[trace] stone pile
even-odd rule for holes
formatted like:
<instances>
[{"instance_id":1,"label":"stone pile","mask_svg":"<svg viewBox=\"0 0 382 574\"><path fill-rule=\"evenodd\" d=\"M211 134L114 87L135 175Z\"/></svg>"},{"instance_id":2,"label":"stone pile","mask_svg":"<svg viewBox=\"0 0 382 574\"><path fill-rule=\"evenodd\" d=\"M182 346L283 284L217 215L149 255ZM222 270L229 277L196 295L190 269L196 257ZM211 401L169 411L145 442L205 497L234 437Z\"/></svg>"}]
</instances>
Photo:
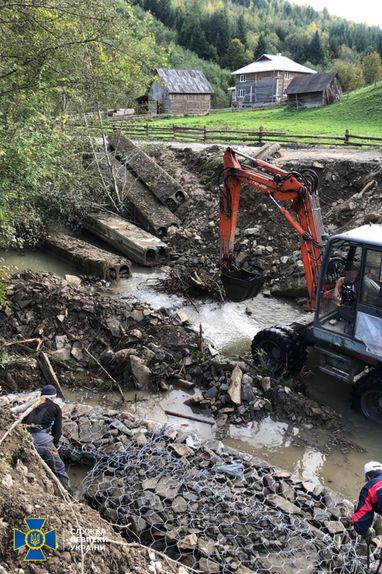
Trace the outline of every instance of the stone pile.
<instances>
[{"instance_id":1,"label":"stone pile","mask_svg":"<svg viewBox=\"0 0 382 574\"><path fill-rule=\"evenodd\" d=\"M207 574L228 573L243 574L277 572L281 574L301 574L323 572L359 573L367 571L350 526L352 504L339 495L319 484L298 479L286 471L272 466L254 457L227 448L218 440L201 441L197 436L149 421L139 420L131 414L80 405L66 405L64 409L66 445L61 448L61 456L92 465L82 485L83 497L108 520L121 526L121 531L129 541L139 541L163 552L185 565Z\"/></svg>"},{"instance_id":2,"label":"stone pile","mask_svg":"<svg viewBox=\"0 0 382 574\"><path fill-rule=\"evenodd\" d=\"M304 394L304 386L299 379L274 379L267 376L261 376L249 356L246 360L234 361L226 358L216 357L212 362L219 376L214 377L207 388L196 394L186 401L188 405L207 410L216 418L218 426L222 428L227 424L245 424L251 421L258 421L269 415L286 420L295 424L311 424L315 426L341 432L342 428L341 416L328 407L322 406Z\"/></svg>"},{"instance_id":3,"label":"stone pile","mask_svg":"<svg viewBox=\"0 0 382 574\"><path fill-rule=\"evenodd\" d=\"M69 498L63 498L57 487L42 465L40 459L31 446L31 435L19 425L0 445L0 484L1 488L0 507L0 570L1 574L78 574L82 572L89 574L188 574L189 570L184 566L169 561L166 557L140 545L128 546L124 538L94 510L87 505ZM14 528L26 532L25 517L45 518L44 532L56 528L58 546L55 551L43 546L43 552L47 560L42 562L24 562L28 550L25 546L16 551L14 549ZM0 421L0 438L15 420L5 403L5 397L0 397L1 414ZM83 557L81 553L79 537L83 537Z\"/></svg>"},{"instance_id":4,"label":"stone pile","mask_svg":"<svg viewBox=\"0 0 382 574\"><path fill-rule=\"evenodd\" d=\"M112 299L109 295L97 292L94 287L75 284L49 273L22 272L7 278L7 294L8 308L0 313L0 339L12 345L5 347L8 359L1 364L11 364L10 369L5 369L4 382L8 390L31 389L38 382L25 371L25 355L31 370L36 366L35 355L28 342L32 340L32 348L40 338L44 342L41 348L48 353L63 383L79 385L86 384L112 386L111 380L99 365L102 364L114 379L130 389L165 389L172 380L203 384L205 377L210 378L209 367L210 347L201 340L199 335L185 325L182 317L173 311L164 309L155 312L148 304L141 304ZM19 366L8 358L18 352L21 353ZM203 371L199 364L205 365Z\"/></svg>"}]
</instances>

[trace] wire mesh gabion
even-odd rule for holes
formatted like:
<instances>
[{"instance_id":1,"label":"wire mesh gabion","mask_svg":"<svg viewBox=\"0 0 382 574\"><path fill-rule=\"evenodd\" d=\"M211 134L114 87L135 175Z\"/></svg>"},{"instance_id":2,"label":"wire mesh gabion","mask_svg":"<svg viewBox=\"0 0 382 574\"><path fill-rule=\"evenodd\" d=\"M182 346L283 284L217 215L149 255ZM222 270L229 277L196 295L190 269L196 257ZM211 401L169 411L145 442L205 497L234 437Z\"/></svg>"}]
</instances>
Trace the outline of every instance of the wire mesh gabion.
<instances>
[{"instance_id":1,"label":"wire mesh gabion","mask_svg":"<svg viewBox=\"0 0 382 574\"><path fill-rule=\"evenodd\" d=\"M164 426L154 432L144 427L130 429L121 421L106 421L106 426L113 434L113 444L104 436L90 445L62 445L61 454L74 460L85 460L92 465L81 486L82 493L86 500L108 520L121 530L129 541L138 541L147 546L165 553L182 564L208 574L219 573L251 574L258 573L300 574L319 572L331 572L341 574L360 574L367 571L365 546L356 540L351 528L349 503L337 503L328 499L328 490L319 485L309 491L302 481L251 456L225 448L219 441L202 441L181 431Z\"/></svg>"}]
</instances>

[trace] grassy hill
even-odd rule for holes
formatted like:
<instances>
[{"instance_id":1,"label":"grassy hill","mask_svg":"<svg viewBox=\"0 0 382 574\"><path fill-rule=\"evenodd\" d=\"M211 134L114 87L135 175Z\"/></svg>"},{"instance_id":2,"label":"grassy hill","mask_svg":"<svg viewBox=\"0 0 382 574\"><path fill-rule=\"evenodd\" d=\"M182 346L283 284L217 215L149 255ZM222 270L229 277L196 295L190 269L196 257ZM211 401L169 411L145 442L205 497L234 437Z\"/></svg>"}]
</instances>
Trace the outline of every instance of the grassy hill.
<instances>
[{"instance_id":1,"label":"grassy hill","mask_svg":"<svg viewBox=\"0 0 382 574\"><path fill-rule=\"evenodd\" d=\"M172 118L160 120L153 120L154 125L162 125L167 123L179 125L215 127L219 129L258 130L260 126L269 131L284 131L288 133L293 133L325 135L342 135L346 129L357 135L382 136L382 81L376 85L360 89L344 96L342 100L326 107L311 109L303 109L297 110L286 107L255 111L249 110L241 112L223 112L201 117Z\"/></svg>"}]
</instances>

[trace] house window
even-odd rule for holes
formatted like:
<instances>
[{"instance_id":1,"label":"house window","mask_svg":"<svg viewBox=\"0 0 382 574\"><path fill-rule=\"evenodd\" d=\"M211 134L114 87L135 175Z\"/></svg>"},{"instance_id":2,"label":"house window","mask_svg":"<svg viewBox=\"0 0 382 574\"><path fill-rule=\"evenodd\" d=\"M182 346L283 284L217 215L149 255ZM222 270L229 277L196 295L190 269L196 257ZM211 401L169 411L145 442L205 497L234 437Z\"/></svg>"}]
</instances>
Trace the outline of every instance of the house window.
<instances>
[{"instance_id":1,"label":"house window","mask_svg":"<svg viewBox=\"0 0 382 574\"><path fill-rule=\"evenodd\" d=\"M245 90L243 89L238 89L237 92L237 97L239 98L243 98L245 95Z\"/></svg>"},{"instance_id":2,"label":"house window","mask_svg":"<svg viewBox=\"0 0 382 574\"><path fill-rule=\"evenodd\" d=\"M285 72L285 79L290 79L290 73L289 72Z\"/></svg>"},{"instance_id":3,"label":"house window","mask_svg":"<svg viewBox=\"0 0 382 574\"><path fill-rule=\"evenodd\" d=\"M245 82L246 80L246 76L245 74L241 74L239 80L241 82Z\"/></svg>"}]
</instances>

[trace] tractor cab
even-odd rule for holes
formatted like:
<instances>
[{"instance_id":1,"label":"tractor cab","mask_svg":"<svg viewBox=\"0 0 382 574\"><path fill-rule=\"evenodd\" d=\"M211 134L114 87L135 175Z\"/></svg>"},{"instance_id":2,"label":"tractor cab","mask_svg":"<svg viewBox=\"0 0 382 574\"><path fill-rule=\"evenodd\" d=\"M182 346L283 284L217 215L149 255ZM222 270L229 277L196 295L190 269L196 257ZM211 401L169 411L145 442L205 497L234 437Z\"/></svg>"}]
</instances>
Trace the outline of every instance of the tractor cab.
<instances>
[{"instance_id":1,"label":"tractor cab","mask_svg":"<svg viewBox=\"0 0 382 574\"><path fill-rule=\"evenodd\" d=\"M319 281L314 322L310 330L312 342L320 353L320 366L321 370L353 384L355 376L365 370L365 365L375 366L382 361L382 227L378 225L366 225L350 231L331 237L327 243Z\"/></svg>"}]
</instances>

